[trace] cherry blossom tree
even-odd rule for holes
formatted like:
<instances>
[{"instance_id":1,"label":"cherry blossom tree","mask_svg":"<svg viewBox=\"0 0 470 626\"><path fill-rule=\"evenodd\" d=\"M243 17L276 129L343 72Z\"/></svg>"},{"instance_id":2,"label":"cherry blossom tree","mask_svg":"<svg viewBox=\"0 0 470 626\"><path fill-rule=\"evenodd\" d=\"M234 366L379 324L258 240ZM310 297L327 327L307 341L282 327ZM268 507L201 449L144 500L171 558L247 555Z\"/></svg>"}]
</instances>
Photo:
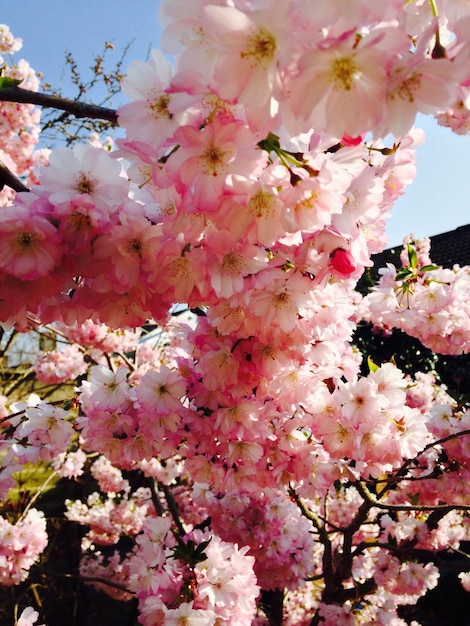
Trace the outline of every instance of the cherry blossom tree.
<instances>
[{"instance_id":1,"label":"cherry blossom tree","mask_svg":"<svg viewBox=\"0 0 470 626\"><path fill-rule=\"evenodd\" d=\"M393 361L374 363L352 343L355 326L365 320L382 329L399 328L439 354L469 353L469 267L445 269L433 265L426 242L405 241L401 269L383 268L379 284L364 298L355 287L374 254L386 248L385 218L414 175L414 147L424 138L413 126L417 112L430 114L460 133L466 127L470 8L456 0L381 3L295 0L165 0L161 3L162 51L131 64L121 86L129 101L116 112L37 93L24 74L5 71L0 93L6 127L13 134L28 112L33 138L38 122L37 105L119 123L124 133L111 151L96 138L35 157L31 138L25 165L12 148L6 168L26 178L10 192L0 213L0 319L5 329L55 337L55 349L40 352L31 368L38 383L54 388L55 396L22 393L18 384L2 396L0 476L0 581L5 588L22 590L5 604L15 624L56 623L50 593L60 578L77 581L71 606L79 606L90 586L126 607L142 625L405 625L406 609L439 584L439 553L461 550L470 538L468 493L470 413L431 373L404 374ZM14 487L25 467L46 467L44 486L28 498ZM75 562L51 571L61 541L56 532L76 532ZM47 522L46 488L60 478L53 495L63 508ZM19 44L3 26L2 51L14 53ZM468 572L462 571L462 594L468 587Z\"/></svg>"}]
</instances>

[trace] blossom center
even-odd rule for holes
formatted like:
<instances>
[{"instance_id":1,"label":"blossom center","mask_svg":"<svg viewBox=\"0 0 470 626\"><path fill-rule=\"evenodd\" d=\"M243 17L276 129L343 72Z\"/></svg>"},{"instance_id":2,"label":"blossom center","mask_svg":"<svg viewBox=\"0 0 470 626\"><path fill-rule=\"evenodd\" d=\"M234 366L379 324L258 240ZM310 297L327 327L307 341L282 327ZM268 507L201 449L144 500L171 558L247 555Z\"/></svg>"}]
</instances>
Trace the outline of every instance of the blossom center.
<instances>
[{"instance_id":1,"label":"blossom center","mask_svg":"<svg viewBox=\"0 0 470 626\"><path fill-rule=\"evenodd\" d=\"M84 228L91 228L91 221L89 216L79 213L74 213L70 215L68 220L70 224L71 228L77 232L81 231Z\"/></svg>"},{"instance_id":2,"label":"blossom center","mask_svg":"<svg viewBox=\"0 0 470 626\"><path fill-rule=\"evenodd\" d=\"M175 277L180 278L187 278L191 276L191 272L189 262L186 258L182 257L178 257L171 262L167 269L169 273Z\"/></svg>"},{"instance_id":3,"label":"blossom center","mask_svg":"<svg viewBox=\"0 0 470 626\"><path fill-rule=\"evenodd\" d=\"M312 191L309 196L305 197L299 202L295 205L294 210L310 210L316 207L316 201L319 197L319 192Z\"/></svg>"},{"instance_id":4,"label":"blossom center","mask_svg":"<svg viewBox=\"0 0 470 626\"><path fill-rule=\"evenodd\" d=\"M169 394L169 391L165 384L162 383L158 385L156 389L157 394L159 397L163 397L164 395Z\"/></svg>"},{"instance_id":5,"label":"blossom center","mask_svg":"<svg viewBox=\"0 0 470 626\"><path fill-rule=\"evenodd\" d=\"M233 251L224 256L222 263L222 267L226 272L240 274L243 266L243 257L238 253Z\"/></svg>"},{"instance_id":6,"label":"blossom center","mask_svg":"<svg viewBox=\"0 0 470 626\"><path fill-rule=\"evenodd\" d=\"M91 194L95 189L98 181L95 178L84 172L80 172L75 178L75 184L73 188L76 191L81 194Z\"/></svg>"},{"instance_id":7,"label":"blossom center","mask_svg":"<svg viewBox=\"0 0 470 626\"><path fill-rule=\"evenodd\" d=\"M20 247L23 252L24 252L31 248L34 244L36 236L32 233L24 232L17 236L16 240Z\"/></svg>"},{"instance_id":8,"label":"blossom center","mask_svg":"<svg viewBox=\"0 0 470 626\"><path fill-rule=\"evenodd\" d=\"M258 218L272 216L274 215L273 204L273 198L272 194L260 190L254 195L253 195L249 201L248 207L250 214Z\"/></svg>"},{"instance_id":9,"label":"blossom center","mask_svg":"<svg viewBox=\"0 0 470 626\"><path fill-rule=\"evenodd\" d=\"M354 59L354 55L351 54L335 59L332 64L330 74L330 81L333 82L335 89L342 89L348 91L352 89L354 82L360 77L360 71Z\"/></svg>"},{"instance_id":10,"label":"blossom center","mask_svg":"<svg viewBox=\"0 0 470 626\"><path fill-rule=\"evenodd\" d=\"M139 239L132 239L129 243L129 249L131 253L137 254L140 258L142 249L143 248L142 243Z\"/></svg>"},{"instance_id":11,"label":"blossom center","mask_svg":"<svg viewBox=\"0 0 470 626\"><path fill-rule=\"evenodd\" d=\"M269 61L273 59L276 49L276 41L273 35L264 29L260 27L256 32L251 35L248 40L248 46L246 50L240 54L242 58L250 58L254 59L258 62Z\"/></svg>"},{"instance_id":12,"label":"blossom center","mask_svg":"<svg viewBox=\"0 0 470 626\"><path fill-rule=\"evenodd\" d=\"M421 84L421 75L418 73L413 73L409 78L401 82L399 86L396 91L397 95L403 100L407 100L408 102L413 103L415 98L415 93L419 88Z\"/></svg>"},{"instance_id":13,"label":"blossom center","mask_svg":"<svg viewBox=\"0 0 470 626\"><path fill-rule=\"evenodd\" d=\"M262 352L263 358L268 359L275 360L276 351L274 350L276 349L269 345L263 347Z\"/></svg>"},{"instance_id":14,"label":"blossom center","mask_svg":"<svg viewBox=\"0 0 470 626\"><path fill-rule=\"evenodd\" d=\"M203 172L207 174L214 176L218 176L221 170L225 164L224 159L226 152L220 148L214 145L209 145L204 151L202 155L202 159L204 164Z\"/></svg>"},{"instance_id":15,"label":"blossom center","mask_svg":"<svg viewBox=\"0 0 470 626\"><path fill-rule=\"evenodd\" d=\"M274 307L278 309L281 309L289 306L289 304L290 298L288 293L284 291L281 292L274 295L272 302Z\"/></svg>"},{"instance_id":16,"label":"blossom center","mask_svg":"<svg viewBox=\"0 0 470 626\"><path fill-rule=\"evenodd\" d=\"M347 428L342 424L338 421L338 429L336 435L340 442L343 443L347 440L349 436L349 432Z\"/></svg>"},{"instance_id":17,"label":"blossom center","mask_svg":"<svg viewBox=\"0 0 470 626\"><path fill-rule=\"evenodd\" d=\"M56 418L52 415L45 417L45 419L44 424L45 428L49 431L55 430L58 426Z\"/></svg>"},{"instance_id":18,"label":"blossom center","mask_svg":"<svg viewBox=\"0 0 470 626\"><path fill-rule=\"evenodd\" d=\"M154 118L164 118L171 119L173 115L169 112L168 108L170 101L170 96L167 94L163 94L153 102L149 104L149 108L154 114Z\"/></svg>"},{"instance_id":19,"label":"blossom center","mask_svg":"<svg viewBox=\"0 0 470 626\"><path fill-rule=\"evenodd\" d=\"M118 384L116 380L115 379L111 379L111 380L105 383L104 382L104 387L106 387L110 393L112 393L118 388Z\"/></svg>"}]
</instances>

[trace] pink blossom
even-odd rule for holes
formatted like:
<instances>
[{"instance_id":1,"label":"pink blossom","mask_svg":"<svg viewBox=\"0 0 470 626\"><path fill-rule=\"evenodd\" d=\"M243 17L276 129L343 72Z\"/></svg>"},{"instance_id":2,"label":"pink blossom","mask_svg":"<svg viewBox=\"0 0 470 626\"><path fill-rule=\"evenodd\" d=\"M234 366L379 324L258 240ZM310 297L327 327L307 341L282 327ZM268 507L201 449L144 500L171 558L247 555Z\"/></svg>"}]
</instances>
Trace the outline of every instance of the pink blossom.
<instances>
[{"instance_id":1,"label":"pink blossom","mask_svg":"<svg viewBox=\"0 0 470 626\"><path fill-rule=\"evenodd\" d=\"M206 233L206 239L209 250L208 259L212 269L210 278L212 287L218 296L224 298L230 298L233 293L242 291L244 286L244 277L254 273L266 266L268 260L265 251L256 246L243 244L235 239L228 231L222 230L208 229Z\"/></svg>"},{"instance_id":2,"label":"pink blossom","mask_svg":"<svg viewBox=\"0 0 470 626\"><path fill-rule=\"evenodd\" d=\"M118 285L113 288L117 291L126 291L140 281L148 280L154 273L154 263L160 251L161 228L157 225L150 224L146 217L124 210L119 213L119 223L108 231L105 236L100 237L94 244L94 256L99 261L105 260L111 267Z\"/></svg>"},{"instance_id":3,"label":"pink blossom","mask_svg":"<svg viewBox=\"0 0 470 626\"><path fill-rule=\"evenodd\" d=\"M24 609L18 619L15 623L15 626L33 626L36 622L39 617L39 613L29 606ZM39 626L41 625L36 625Z\"/></svg>"},{"instance_id":4,"label":"pink blossom","mask_svg":"<svg viewBox=\"0 0 470 626\"><path fill-rule=\"evenodd\" d=\"M15 38L11 32L8 26L4 24L0 24L0 52L10 54L20 50L22 46L22 38Z\"/></svg>"},{"instance_id":5,"label":"pink blossom","mask_svg":"<svg viewBox=\"0 0 470 626\"><path fill-rule=\"evenodd\" d=\"M465 590L470 592L470 572L461 572L458 577L462 585L462 586Z\"/></svg>"},{"instance_id":6,"label":"pink blossom","mask_svg":"<svg viewBox=\"0 0 470 626\"><path fill-rule=\"evenodd\" d=\"M47 193L51 202L55 204L70 202L79 195L82 200L93 202L98 208L105 209L109 212L114 211L116 206L120 204L127 195L128 184L126 179L121 176L122 165L115 160L105 151L90 145L75 144L73 149L62 147L51 153L48 167L43 168L41 175L41 194Z\"/></svg>"},{"instance_id":7,"label":"pink blossom","mask_svg":"<svg viewBox=\"0 0 470 626\"><path fill-rule=\"evenodd\" d=\"M462 2L438 2L441 48L429 3L294 0L163 0L164 47L178 55L173 66L158 53L131 65L123 87L132 101L119 109L125 134L116 152L92 136L91 145L53 151L32 193L19 195L0 215L0 316L16 330L59 320L58 335L72 346L40 356L36 378L52 383L80 375L77 415L37 400L11 404L1 435L0 489L4 496L21 464L42 460L70 479L89 473L100 489L66 504L66 520L85 527L80 574L103 579L92 583L123 601L135 595L142 625L187 623L249 625L267 624L255 610L260 590L287 589L285 623L306 626L315 615L326 624L403 625L396 605L413 604L439 581L437 567L404 559L410 546L433 553L468 539L470 526L464 512L451 507L468 504L469 442L460 433L469 427L470 411L461 410L432 376L404 377L393 363L370 365L370 373L363 376L359 351L351 345L355 325L364 318L388 332L395 325L435 350L457 353L470 350L469 268L438 269L431 265L428 243L406 238L401 268L385 267L378 287L363 299L354 288L372 254L386 247L385 218L394 201L414 177L414 149L423 135L408 130L418 111L438 113L463 131L468 107L468 23ZM16 523L0 519L0 576L8 586L22 582L46 543L44 517L29 507ZM22 176L31 171L39 121L32 107L0 104L0 156ZM328 575L354 599L337 604L326 594ZM3 70L34 86L37 77L27 65ZM0 29L0 54L18 46L8 31ZM97 549L99 545L131 545L129 553ZM427 506L450 505L437 521ZM372 578L379 587L365 593ZM391 130L400 138L381 137Z\"/></svg>"},{"instance_id":8,"label":"pink blossom","mask_svg":"<svg viewBox=\"0 0 470 626\"><path fill-rule=\"evenodd\" d=\"M392 34L385 29L378 29L356 41L356 31L346 32L340 37L322 42L317 47L307 50L300 59L298 76L293 78L291 88L291 106L294 113L308 124L314 125L316 129L327 131L339 138L346 134L356 136L373 128L381 121L384 113L383 105L387 80L388 67L397 51L405 52L407 47L406 39L396 31Z\"/></svg>"},{"instance_id":9,"label":"pink blossom","mask_svg":"<svg viewBox=\"0 0 470 626\"><path fill-rule=\"evenodd\" d=\"M289 35L293 28L292 13L287 5L270 1L256 11L242 11L235 7L210 5L205 7L202 27L209 41L217 55L211 85L221 98L229 102L238 102L244 105L250 122L255 127L267 128L268 119L273 117L271 99L280 89L282 72L293 53L292 48L293 42Z\"/></svg>"},{"instance_id":10,"label":"pink blossom","mask_svg":"<svg viewBox=\"0 0 470 626\"><path fill-rule=\"evenodd\" d=\"M33 171L36 165L45 161L46 150L37 149L40 131L40 109L28 103L0 102L0 158L8 168L28 185L37 181ZM24 89L38 91L40 81L39 76L25 59L13 59L13 54L22 48L22 40L13 36L6 24L0 24L0 62L2 66L2 77L19 81ZM0 206L4 207L12 203L15 196L14 190L6 186L0 191Z\"/></svg>"},{"instance_id":11,"label":"pink blossom","mask_svg":"<svg viewBox=\"0 0 470 626\"><path fill-rule=\"evenodd\" d=\"M420 266L418 254L415 263L405 266L403 276L390 267L382 272L382 277L379 283L365 299L364 303L370 306L370 319L383 325L400 328L412 336L417 337L426 346L439 353L459 354L467 351L469 329L463 318L467 309L467 299L462 298L463 290L470 279L467 269L456 266L450 271L428 264L429 257L425 255L426 266ZM416 244L409 244L413 250ZM411 262L403 257L405 263Z\"/></svg>"},{"instance_id":12,"label":"pink blossom","mask_svg":"<svg viewBox=\"0 0 470 626\"><path fill-rule=\"evenodd\" d=\"M49 275L59 263L62 255L61 242L59 235L55 226L47 219L38 214L33 214L26 206L5 207L0 214L0 268L9 274L24 280L32 280ZM34 202L30 207L34 208Z\"/></svg>"},{"instance_id":13,"label":"pink blossom","mask_svg":"<svg viewBox=\"0 0 470 626\"><path fill-rule=\"evenodd\" d=\"M142 377L136 391L136 401L139 408L142 412L157 413L155 412L167 413L173 411L177 411L180 406L180 398L186 393L186 384L177 371L171 371L167 366L162 366L159 371L153 371L146 374Z\"/></svg>"},{"instance_id":14,"label":"pink blossom","mask_svg":"<svg viewBox=\"0 0 470 626\"><path fill-rule=\"evenodd\" d=\"M177 191L192 191L193 199L203 211L215 211L220 203L219 195L226 189L229 175L233 173L253 179L266 161L262 153L253 146L252 135L244 124L235 120L225 120L217 117L201 130L188 126L180 126L174 134L174 141L180 147L168 160L169 171L172 175Z\"/></svg>"},{"instance_id":15,"label":"pink blossom","mask_svg":"<svg viewBox=\"0 0 470 626\"><path fill-rule=\"evenodd\" d=\"M170 609L166 611L163 623L166 626L178 626L183 623L190 623L195 625L193 626L211 626L215 625L216 615L214 612L202 609L193 608L193 602L183 603L176 609Z\"/></svg>"},{"instance_id":16,"label":"pink blossom","mask_svg":"<svg viewBox=\"0 0 470 626\"><path fill-rule=\"evenodd\" d=\"M300 517L294 505L283 496L269 491L260 496L242 491L222 495L196 484L193 496L199 495L197 501L205 504L212 518L215 530L222 538L230 536L234 542L249 541L250 553L256 558L254 570L263 589L273 589L280 585L293 589L297 587L305 572L311 567L312 551L313 545L308 533L300 532L300 528L307 529L304 518Z\"/></svg>"},{"instance_id":17,"label":"pink blossom","mask_svg":"<svg viewBox=\"0 0 470 626\"><path fill-rule=\"evenodd\" d=\"M25 412L25 421L21 423L18 429L18 436L26 438L29 445L37 449L37 453L40 458L45 461L52 461L57 454L65 452L69 446L75 433L72 423L67 419L69 416L67 411L50 405L44 402L40 402L36 407L27 408Z\"/></svg>"},{"instance_id":18,"label":"pink blossom","mask_svg":"<svg viewBox=\"0 0 470 626\"><path fill-rule=\"evenodd\" d=\"M89 527L87 536L90 541L103 546L112 545L118 542L121 535L134 536L140 532L143 526L144 520L149 510L149 491L142 488L131 494L125 494L118 498L116 493L108 493L106 499L102 499L96 491L89 495L86 502L65 500L66 510L65 515L67 519Z\"/></svg>"},{"instance_id":19,"label":"pink blossom","mask_svg":"<svg viewBox=\"0 0 470 626\"><path fill-rule=\"evenodd\" d=\"M90 381L83 381L80 388L81 392L80 400L85 411L90 406L90 410L97 408L112 410L121 407L125 402L128 393L127 370L123 366L114 372L102 365L92 367Z\"/></svg>"},{"instance_id":20,"label":"pink blossom","mask_svg":"<svg viewBox=\"0 0 470 626\"><path fill-rule=\"evenodd\" d=\"M448 59L437 59L422 58L421 51L416 51L413 55L400 59L391 69L389 87L386 102L387 110L384 128L379 131L382 136L392 131L397 137L407 134L411 128L418 112L429 113L447 109L455 100L458 91L454 85L459 80L450 81L449 77L455 72L455 65Z\"/></svg>"},{"instance_id":21,"label":"pink blossom","mask_svg":"<svg viewBox=\"0 0 470 626\"><path fill-rule=\"evenodd\" d=\"M182 118L172 113L171 107L173 95L169 91L172 75L172 70L169 62L158 50L152 50L151 57L146 63L139 61L133 61L129 67L127 73L122 82L122 89L125 95L133 99L133 102L121 106L118 112L120 125L137 141L151 142L155 149L163 145L166 139L172 135L178 125L182 123Z\"/></svg>"}]
</instances>

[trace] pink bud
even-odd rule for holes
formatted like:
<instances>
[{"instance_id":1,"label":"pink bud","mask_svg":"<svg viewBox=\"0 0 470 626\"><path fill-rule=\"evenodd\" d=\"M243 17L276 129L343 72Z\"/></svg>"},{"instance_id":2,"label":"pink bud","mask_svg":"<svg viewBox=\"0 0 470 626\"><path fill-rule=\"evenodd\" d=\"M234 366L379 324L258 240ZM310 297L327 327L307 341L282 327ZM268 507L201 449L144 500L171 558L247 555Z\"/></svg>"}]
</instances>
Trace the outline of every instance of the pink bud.
<instances>
[{"instance_id":1,"label":"pink bud","mask_svg":"<svg viewBox=\"0 0 470 626\"><path fill-rule=\"evenodd\" d=\"M364 139L365 135L366 134L362 134L356 137L352 137L346 134L341 138L341 143L342 145L347 147L356 146L362 143Z\"/></svg>"},{"instance_id":2,"label":"pink bud","mask_svg":"<svg viewBox=\"0 0 470 626\"><path fill-rule=\"evenodd\" d=\"M355 271L356 267L353 256L349 251L342 248L338 248L332 253L331 260L331 264L334 270L340 275L344 277L349 277L351 273Z\"/></svg>"}]
</instances>

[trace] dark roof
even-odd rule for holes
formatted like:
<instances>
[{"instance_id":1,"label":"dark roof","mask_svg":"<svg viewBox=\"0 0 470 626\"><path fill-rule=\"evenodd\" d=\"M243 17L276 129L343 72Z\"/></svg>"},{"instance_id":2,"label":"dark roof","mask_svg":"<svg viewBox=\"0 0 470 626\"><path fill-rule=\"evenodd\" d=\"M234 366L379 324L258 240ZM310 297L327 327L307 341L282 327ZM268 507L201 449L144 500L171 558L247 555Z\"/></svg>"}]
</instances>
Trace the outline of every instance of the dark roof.
<instances>
[{"instance_id":1,"label":"dark roof","mask_svg":"<svg viewBox=\"0 0 470 626\"><path fill-rule=\"evenodd\" d=\"M431 259L435 264L450 268L455 264L462 266L466 265L470 265L470 223L452 231L431 237Z\"/></svg>"},{"instance_id":2,"label":"dark roof","mask_svg":"<svg viewBox=\"0 0 470 626\"><path fill-rule=\"evenodd\" d=\"M431 245L430 257L433 263L444 267L451 268L456 264L461 266L470 265L470 223L448 232L443 233L430 237ZM397 246L385 250L381 253L372 256L375 268L383 267L387 262L400 265L399 256L403 246Z\"/></svg>"}]
</instances>

